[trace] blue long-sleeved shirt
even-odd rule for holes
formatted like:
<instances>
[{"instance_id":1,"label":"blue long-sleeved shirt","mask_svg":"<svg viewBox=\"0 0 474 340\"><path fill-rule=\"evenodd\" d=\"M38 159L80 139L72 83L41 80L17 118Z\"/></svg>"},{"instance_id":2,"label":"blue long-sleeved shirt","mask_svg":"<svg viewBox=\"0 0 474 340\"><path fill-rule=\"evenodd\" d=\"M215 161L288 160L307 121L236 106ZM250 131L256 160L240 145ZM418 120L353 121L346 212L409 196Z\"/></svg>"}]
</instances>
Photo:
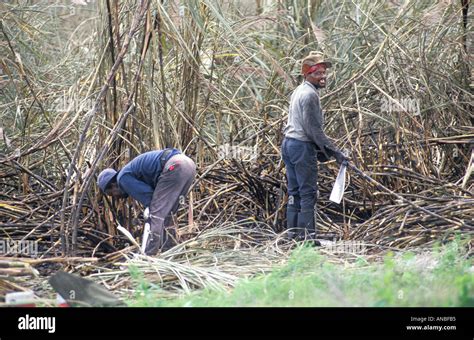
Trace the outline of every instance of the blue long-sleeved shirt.
<instances>
[{"instance_id":1,"label":"blue long-sleeved shirt","mask_svg":"<svg viewBox=\"0 0 474 340\"><path fill-rule=\"evenodd\" d=\"M141 203L146 207L149 207L152 199L154 190L161 172L162 167L160 159L164 151L165 150L157 150L144 153L138 156L125 165L119 172L117 176L117 182L120 188L129 195ZM166 160L177 154L182 153L176 149L172 149Z\"/></svg>"}]
</instances>

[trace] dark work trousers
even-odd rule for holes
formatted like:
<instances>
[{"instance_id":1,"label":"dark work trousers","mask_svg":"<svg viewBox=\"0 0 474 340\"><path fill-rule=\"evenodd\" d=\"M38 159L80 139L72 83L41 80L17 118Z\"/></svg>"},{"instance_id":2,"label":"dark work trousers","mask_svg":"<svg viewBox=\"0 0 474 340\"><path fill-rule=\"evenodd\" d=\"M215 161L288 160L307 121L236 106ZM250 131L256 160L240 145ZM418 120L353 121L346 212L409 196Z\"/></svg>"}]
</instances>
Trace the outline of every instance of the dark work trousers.
<instances>
[{"instance_id":1,"label":"dark work trousers","mask_svg":"<svg viewBox=\"0 0 474 340\"><path fill-rule=\"evenodd\" d=\"M282 158L286 166L286 173L288 185L288 192L289 198L288 205L288 209L294 209L302 212L313 211L317 197L317 174L318 170L317 155L317 150L314 143L301 141L291 138L284 138L282 146Z\"/></svg>"},{"instance_id":2,"label":"dark work trousers","mask_svg":"<svg viewBox=\"0 0 474 340\"><path fill-rule=\"evenodd\" d=\"M183 202L192 183L195 177L196 171L195 163L188 157L183 154L179 154L170 158L166 163L156 185L150 206L150 226L151 232L158 234L162 244L175 237L175 227L172 214L176 212L179 206L180 202Z\"/></svg>"}]
</instances>

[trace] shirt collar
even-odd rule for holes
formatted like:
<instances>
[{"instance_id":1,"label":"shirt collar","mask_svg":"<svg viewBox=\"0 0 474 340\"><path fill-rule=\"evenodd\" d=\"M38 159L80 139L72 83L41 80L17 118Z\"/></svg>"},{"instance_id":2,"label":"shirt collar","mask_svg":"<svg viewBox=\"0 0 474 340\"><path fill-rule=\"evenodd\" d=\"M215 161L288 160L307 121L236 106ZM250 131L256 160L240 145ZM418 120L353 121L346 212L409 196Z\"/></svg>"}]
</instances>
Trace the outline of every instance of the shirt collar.
<instances>
[{"instance_id":1,"label":"shirt collar","mask_svg":"<svg viewBox=\"0 0 474 340\"><path fill-rule=\"evenodd\" d=\"M308 84L310 86L317 92L318 92L319 88L318 88L314 85L308 81L306 80L304 80L304 84Z\"/></svg>"}]
</instances>

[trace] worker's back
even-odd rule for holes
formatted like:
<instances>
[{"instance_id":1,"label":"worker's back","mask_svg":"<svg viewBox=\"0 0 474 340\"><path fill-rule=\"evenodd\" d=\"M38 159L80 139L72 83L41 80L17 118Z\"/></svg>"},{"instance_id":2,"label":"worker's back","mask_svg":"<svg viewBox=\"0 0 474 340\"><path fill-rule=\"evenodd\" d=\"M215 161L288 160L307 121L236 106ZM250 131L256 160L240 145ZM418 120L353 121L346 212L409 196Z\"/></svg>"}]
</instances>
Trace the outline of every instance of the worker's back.
<instances>
[{"instance_id":1,"label":"worker's back","mask_svg":"<svg viewBox=\"0 0 474 340\"><path fill-rule=\"evenodd\" d=\"M142 154L136 157L124 166L120 171L118 175L117 180L120 186L120 179L127 174L131 174L135 178L146 183L150 186L154 188L158 181L159 175L160 177L162 167L161 160L164 150L154 150ZM181 153L178 149L173 149L171 153L166 157L168 159L177 154Z\"/></svg>"}]
</instances>

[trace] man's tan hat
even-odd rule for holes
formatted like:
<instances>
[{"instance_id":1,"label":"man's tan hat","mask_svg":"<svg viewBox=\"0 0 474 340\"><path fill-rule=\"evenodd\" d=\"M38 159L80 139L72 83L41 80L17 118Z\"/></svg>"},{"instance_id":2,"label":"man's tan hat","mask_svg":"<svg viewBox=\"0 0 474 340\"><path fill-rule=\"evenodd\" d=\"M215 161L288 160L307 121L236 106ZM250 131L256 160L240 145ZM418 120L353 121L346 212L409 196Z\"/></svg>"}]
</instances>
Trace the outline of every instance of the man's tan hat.
<instances>
[{"instance_id":1,"label":"man's tan hat","mask_svg":"<svg viewBox=\"0 0 474 340\"><path fill-rule=\"evenodd\" d=\"M302 64L301 68L302 74L306 75L312 66L319 64L323 64L328 68L330 68L333 64L329 61L325 60L322 53L314 51L311 51L308 56L307 56L302 60Z\"/></svg>"}]
</instances>

